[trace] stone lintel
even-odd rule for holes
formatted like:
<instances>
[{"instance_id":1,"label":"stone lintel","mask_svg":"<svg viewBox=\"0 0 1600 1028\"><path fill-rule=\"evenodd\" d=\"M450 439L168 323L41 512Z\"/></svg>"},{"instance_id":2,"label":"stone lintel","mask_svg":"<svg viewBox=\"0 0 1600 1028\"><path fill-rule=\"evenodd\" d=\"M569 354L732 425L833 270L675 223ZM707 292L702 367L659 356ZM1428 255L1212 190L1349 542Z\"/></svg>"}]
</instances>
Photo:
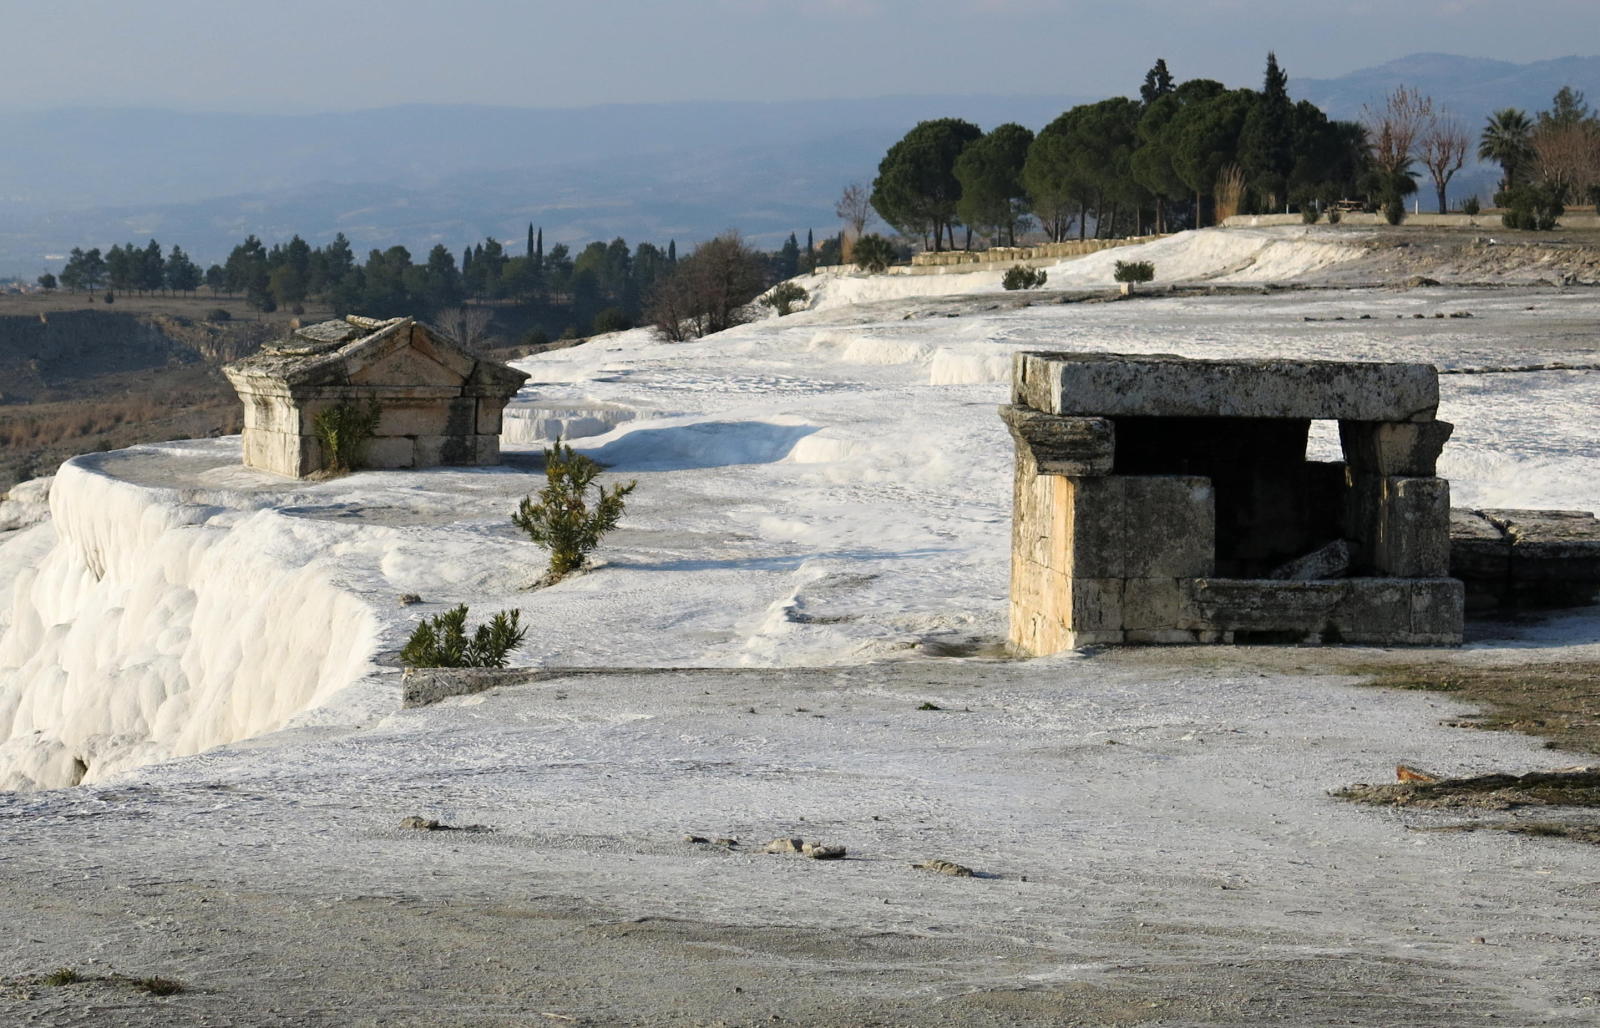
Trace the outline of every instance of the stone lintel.
<instances>
[{"instance_id":1,"label":"stone lintel","mask_svg":"<svg viewBox=\"0 0 1600 1028\"><path fill-rule=\"evenodd\" d=\"M1049 414L1112 417L1231 417L1331 419L1374 422L1432 422L1438 403L1437 370L1430 364L1275 360L1200 360L1171 355L1040 352L1020 352L1014 357L1013 400Z\"/></svg>"},{"instance_id":2,"label":"stone lintel","mask_svg":"<svg viewBox=\"0 0 1600 1028\"><path fill-rule=\"evenodd\" d=\"M1007 424L1018 447L1028 449L1036 474L1082 477L1108 474L1112 471L1114 452L1114 432L1112 422L1103 418L1085 418L1050 415L1021 405L1004 405L999 408L1000 417Z\"/></svg>"}]
</instances>

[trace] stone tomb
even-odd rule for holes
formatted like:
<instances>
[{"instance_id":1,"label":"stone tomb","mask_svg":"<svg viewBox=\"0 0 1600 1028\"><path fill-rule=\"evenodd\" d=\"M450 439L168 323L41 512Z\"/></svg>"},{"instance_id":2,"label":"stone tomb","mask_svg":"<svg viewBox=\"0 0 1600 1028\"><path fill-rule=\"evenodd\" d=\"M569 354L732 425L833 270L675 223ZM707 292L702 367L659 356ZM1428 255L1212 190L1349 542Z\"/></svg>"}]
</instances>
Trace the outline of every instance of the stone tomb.
<instances>
[{"instance_id":1,"label":"stone tomb","mask_svg":"<svg viewBox=\"0 0 1600 1028\"><path fill-rule=\"evenodd\" d=\"M362 405L375 398L381 405L381 415L363 467L395 469L450 465L498 465L502 410L528 376L506 365L474 356L440 333L409 318L379 320L352 316L299 329L290 338L268 344L262 351L223 369L244 403L243 449L246 466L300 478L325 468L327 461L313 427L316 415L344 401Z\"/></svg>"},{"instance_id":2,"label":"stone tomb","mask_svg":"<svg viewBox=\"0 0 1600 1028\"><path fill-rule=\"evenodd\" d=\"M1104 643L1343 642L1370 644L1458 644L1462 638L1463 585L1450 574L1449 484L1435 475L1436 460L1453 427L1435 419L1438 375L1431 365L1269 360L1192 360L1174 356L1024 352L1014 358L1012 404L1000 409L1016 443L1010 639L1019 650L1035 655ZM1313 419L1338 420L1345 461L1307 461L1308 428Z\"/></svg>"}]
</instances>

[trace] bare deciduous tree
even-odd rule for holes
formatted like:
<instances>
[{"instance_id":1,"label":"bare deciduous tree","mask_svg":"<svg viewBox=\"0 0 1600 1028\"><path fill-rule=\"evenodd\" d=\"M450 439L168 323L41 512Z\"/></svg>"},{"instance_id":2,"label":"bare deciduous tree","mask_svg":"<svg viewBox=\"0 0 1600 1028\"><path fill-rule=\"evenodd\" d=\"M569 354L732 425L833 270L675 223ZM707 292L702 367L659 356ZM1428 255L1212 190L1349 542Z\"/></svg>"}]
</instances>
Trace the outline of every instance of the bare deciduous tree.
<instances>
[{"instance_id":1,"label":"bare deciduous tree","mask_svg":"<svg viewBox=\"0 0 1600 1028\"><path fill-rule=\"evenodd\" d=\"M1589 119L1568 124L1540 125L1533 133L1531 141L1537 178L1560 188L1566 203L1581 202L1591 195L1590 190L1600 184L1600 127Z\"/></svg>"},{"instance_id":2,"label":"bare deciduous tree","mask_svg":"<svg viewBox=\"0 0 1600 1028\"><path fill-rule=\"evenodd\" d=\"M863 233L865 225L873 218L873 210L870 203L870 194L867 188L859 183L851 183L844 190L836 206L836 215L852 229L852 238L857 238Z\"/></svg>"},{"instance_id":3,"label":"bare deciduous tree","mask_svg":"<svg viewBox=\"0 0 1600 1028\"><path fill-rule=\"evenodd\" d=\"M1381 107L1363 106L1362 121L1368 131L1369 146L1374 166L1385 178L1386 191L1392 191L1401 178L1409 175L1409 165L1416 155L1415 149L1419 135L1433 118L1432 99L1407 86L1400 86L1386 98Z\"/></svg>"},{"instance_id":4,"label":"bare deciduous tree","mask_svg":"<svg viewBox=\"0 0 1600 1028\"><path fill-rule=\"evenodd\" d=\"M1447 211L1447 187L1451 179L1463 166L1471 144L1470 136L1460 122L1446 110L1441 109L1426 120L1416 141L1417 155L1432 177L1437 195L1439 214Z\"/></svg>"},{"instance_id":5,"label":"bare deciduous tree","mask_svg":"<svg viewBox=\"0 0 1600 1028\"><path fill-rule=\"evenodd\" d=\"M487 336L488 327L492 319L492 312L484 308L475 306L447 308L439 313L436 320L437 327L447 336L470 352L475 352Z\"/></svg>"}]
</instances>

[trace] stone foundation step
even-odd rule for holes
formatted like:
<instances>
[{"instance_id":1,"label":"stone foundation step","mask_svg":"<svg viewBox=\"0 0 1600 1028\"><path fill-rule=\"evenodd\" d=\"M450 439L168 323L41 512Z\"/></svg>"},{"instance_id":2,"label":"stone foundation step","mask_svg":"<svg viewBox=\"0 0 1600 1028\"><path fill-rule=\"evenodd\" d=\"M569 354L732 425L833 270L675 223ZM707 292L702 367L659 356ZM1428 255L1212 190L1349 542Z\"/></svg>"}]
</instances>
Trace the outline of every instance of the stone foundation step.
<instances>
[{"instance_id":1,"label":"stone foundation step","mask_svg":"<svg viewBox=\"0 0 1600 1028\"><path fill-rule=\"evenodd\" d=\"M1600 521L1592 512L1580 511L1485 509L1457 509L1450 510L1451 575L1466 582L1468 609L1481 610L1503 607L1572 607L1600 602Z\"/></svg>"}]
</instances>

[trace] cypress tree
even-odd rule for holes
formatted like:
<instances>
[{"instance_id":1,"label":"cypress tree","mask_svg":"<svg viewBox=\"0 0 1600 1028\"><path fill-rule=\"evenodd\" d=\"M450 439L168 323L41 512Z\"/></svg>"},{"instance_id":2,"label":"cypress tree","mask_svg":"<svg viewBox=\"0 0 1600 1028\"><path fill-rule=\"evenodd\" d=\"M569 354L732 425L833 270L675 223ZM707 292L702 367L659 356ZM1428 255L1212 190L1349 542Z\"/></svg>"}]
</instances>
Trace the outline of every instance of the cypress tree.
<instances>
[{"instance_id":1,"label":"cypress tree","mask_svg":"<svg viewBox=\"0 0 1600 1028\"><path fill-rule=\"evenodd\" d=\"M669 241L667 253L667 259L669 264L675 265L677 261L675 238Z\"/></svg>"},{"instance_id":2,"label":"cypress tree","mask_svg":"<svg viewBox=\"0 0 1600 1028\"><path fill-rule=\"evenodd\" d=\"M472 251L471 247L464 248L461 260L461 268L463 275L470 268L472 260Z\"/></svg>"},{"instance_id":3,"label":"cypress tree","mask_svg":"<svg viewBox=\"0 0 1600 1028\"><path fill-rule=\"evenodd\" d=\"M1147 107L1161 97L1173 92L1176 87L1164 60L1159 57L1154 66L1149 70L1141 87L1141 101Z\"/></svg>"},{"instance_id":4,"label":"cypress tree","mask_svg":"<svg viewBox=\"0 0 1600 1028\"><path fill-rule=\"evenodd\" d=\"M534 265L536 270L542 271L544 262L544 250L542 242L542 226L537 230L536 241L535 258Z\"/></svg>"},{"instance_id":5,"label":"cypress tree","mask_svg":"<svg viewBox=\"0 0 1600 1028\"><path fill-rule=\"evenodd\" d=\"M525 253L527 257L532 258L535 251L535 243L534 226L530 221L527 231L527 241Z\"/></svg>"},{"instance_id":6,"label":"cypress tree","mask_svg":"<svg viewBox=\"0 0 1600 1028\"><path fill-rule=\"evenodd\" d=\"M806 252L809 256L815 253L814 235L812 230L808 228L808 232L806 248Z\"/></svg>"}]
</instances>

